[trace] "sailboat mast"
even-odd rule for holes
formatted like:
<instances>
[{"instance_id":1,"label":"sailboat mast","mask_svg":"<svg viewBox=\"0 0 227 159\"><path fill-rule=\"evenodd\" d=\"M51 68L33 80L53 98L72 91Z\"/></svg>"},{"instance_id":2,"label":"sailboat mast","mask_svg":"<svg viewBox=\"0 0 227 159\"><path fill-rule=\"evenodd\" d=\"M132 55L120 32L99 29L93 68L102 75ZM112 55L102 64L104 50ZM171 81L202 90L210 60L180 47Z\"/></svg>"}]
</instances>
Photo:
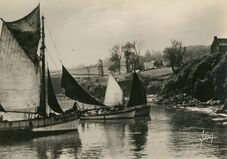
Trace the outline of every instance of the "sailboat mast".
<instances>
[{"instance_id":1,"label":"sailboat mast","mask_svg":"<svg viewBox=\"0 0 227 159\"><path fill-rule=\"evenodd\" d=\"M45 71L45 37L44 22L45 19L43 15L41 18L42 25L41 32L42 30L41 38L42 36L41 43L40 54L42 63L41 70L42 68L41 73L41 90L40 105L41 109L40 112L46 115L46 86Z\"/></svg>"}]
</instances>

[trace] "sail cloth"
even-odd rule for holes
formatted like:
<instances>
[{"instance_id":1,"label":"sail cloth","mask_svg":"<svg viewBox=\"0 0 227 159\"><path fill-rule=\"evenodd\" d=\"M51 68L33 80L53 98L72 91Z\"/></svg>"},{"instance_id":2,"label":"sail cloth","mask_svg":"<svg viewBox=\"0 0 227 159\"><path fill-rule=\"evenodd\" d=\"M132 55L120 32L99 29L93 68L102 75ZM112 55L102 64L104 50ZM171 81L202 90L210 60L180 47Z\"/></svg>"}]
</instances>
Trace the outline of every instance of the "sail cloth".
<instances>
[{"instance_id":1,"label":"sail cloth","mask_svg":"<svg viewBox=\"0 0 227 159\"><path fill-rule=\"evenodd\" d=\"M16 21L10 22L5 22L5 23L10 31L14 37L25 52L33 62L37 62L37 53L38 45L40 37L40 6L38 5L32 12L23 18Z\"/></svg>"},{"instance_id":2,"label":"sail cloth","mask_svg":"<svg viewBox=\"0 0 227 159\"><path fill-rule=\"evenodd\" d=\"M13 22L4 22L3 20L2 30L0 38L0 100L2 105L7 106L6 110L11 110L28 109L36 107L40 104L40 74L34 62L29 55L32 49L32 57L35 58L38 45L39 35L38 37L39 31L38 27L39 25L38 18L39 20L39 6L33 12L24 18L20 20ZM27 25L32 21L34 21L34 25ZM28 38L27 33L30 33Z\"/></svg>"},{"instance_id":3,"label":"sail cloth","mask_svg":"<svg viewBox=\"0 0 227 159\"><path fill-rule=\"evenodd\" d=\"M48 104L52 110L58 113L64 113L57 100L56 96L54 92L52 83L49 70L48 68Z\"/></svg>"},{"instance_id":4,"label":"sail cloth","mask_svg":"<svg viewBox=\"0 0 227 159\"><path fill-rule=\"evenodd\" d=\"M6 112L2 105L0 103L0 112Z\"/></svg>"},{"instance_id":5,"label":"sail cloth","mask_svg":"<svg viewBox=\"0 0 227 159\"><path fill-rule=\"evenodd\" d=\"M123 105L123 92L119 85L115 79L110 73L109 75L108 82L105 94L104 103L107 106L112 106Z\"/></svg>"},{"instance_id":6,"label":"sail cloth","mask_svg":"<svg viewBox=\"0 0 227 159\"><path fill-rule=\"evenodd\" d=\"M83 89L78 83L66 69L62 64L62 72L63 70L61 82L61 87L65 89L65 95L70 98L78 101L82 103L94 105L100 106L104 106L103 104L98 101Z\"/></svg>"},{"instance_id":7,"label":"sail cloth","mask_svg":"<svg viewBox=\"0 0 227 159\"><path fill-rule=\"evenodd\" d=\"M131 107L133 106L145 104L147 103L146 92L144 87L136 72L134 72L133 75L133 79L131 87L130 96L127 106L127 107Z\"/></svg>"}]
</instances>

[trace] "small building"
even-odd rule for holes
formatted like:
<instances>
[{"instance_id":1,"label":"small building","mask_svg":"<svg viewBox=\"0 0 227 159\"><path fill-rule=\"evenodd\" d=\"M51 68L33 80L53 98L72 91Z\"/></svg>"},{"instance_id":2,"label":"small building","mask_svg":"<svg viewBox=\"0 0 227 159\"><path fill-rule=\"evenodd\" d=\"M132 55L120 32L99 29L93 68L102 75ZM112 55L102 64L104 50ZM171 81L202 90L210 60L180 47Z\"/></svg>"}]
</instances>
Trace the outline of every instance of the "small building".
<instances>
[{"instance_id":1,"label":"small building","mask_svg":"<svg viewBox=\"0 0 227 159\"><path fill-rule=\"evenodd\" d=\"M211 45L211 53L214 54L219 53L223 54L227 53L227 38L217 38L217 36L214 36L214 39Z\"/></svg>"}]
</instances>

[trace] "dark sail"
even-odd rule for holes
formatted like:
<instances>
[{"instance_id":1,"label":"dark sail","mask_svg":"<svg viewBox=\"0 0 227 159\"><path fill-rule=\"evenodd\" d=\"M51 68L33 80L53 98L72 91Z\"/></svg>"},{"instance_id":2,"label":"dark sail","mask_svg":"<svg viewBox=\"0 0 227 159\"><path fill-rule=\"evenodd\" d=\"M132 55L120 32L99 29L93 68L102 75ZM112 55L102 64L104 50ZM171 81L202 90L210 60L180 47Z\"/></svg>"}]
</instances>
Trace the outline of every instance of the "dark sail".
<instances>
[{"instance_id":1,"label":"dark sail","mask_svg":"<svg viewBox=\"0 0 227 159\"><path fill-rule=\"evenodd\" d=\"M62 64L62 72L63 70L62 76L61 85L65 90L65 95L70 98L78 101L82 103L96 105L100 106L104 106L104 104L103 104L98 101L83 89L78 83L66 69Z\"/></svg>"},{"instance_id":2,"label":"dark sail","mask_svg":"<svg viewBox=\"0 0 227 159\"><path fill-rule=\"evenodd\" d=\"M0 112L6 112L2 105L0 103Z\"/></svg>"},{"instance_id":3,"label":"dark sail","mask_svg":"<svg viewBox=\"0 0 227 159\"><path fill-rule=\"evenodd\" d=\"M127 106L127 107L131 107L133 106L145 104L147 103L146 92L144 87L142 83L137 74L137 73L134 72L133 75L133 79L131 87L130 96Z\"/></svg>"},{"instance_id":4,"label":"dark sail","mask_svg":"<svg viewBox=\"0 0 227 159\"><path fill-rule=\"evenodd\" d=\"M23 18L19 20L11 22L5 22L5 23L14 37L18 42L21 47L33 62L36 63L38 62L37 52L39 40L40 38L40 9L39 4L32 12Z\"/></svg>"},{"instance_id":5,"label":"dark sail","mask_svg":"<svg viewBox=\"0 0 227 159\"><path fill-rule=\"evenodd\" d=\"M48 104L52 110L58 113L64 113L57 100L56 96L54 92L52 83L49 71L49 68L48 71Z\"/></svg>"}]
</instances>

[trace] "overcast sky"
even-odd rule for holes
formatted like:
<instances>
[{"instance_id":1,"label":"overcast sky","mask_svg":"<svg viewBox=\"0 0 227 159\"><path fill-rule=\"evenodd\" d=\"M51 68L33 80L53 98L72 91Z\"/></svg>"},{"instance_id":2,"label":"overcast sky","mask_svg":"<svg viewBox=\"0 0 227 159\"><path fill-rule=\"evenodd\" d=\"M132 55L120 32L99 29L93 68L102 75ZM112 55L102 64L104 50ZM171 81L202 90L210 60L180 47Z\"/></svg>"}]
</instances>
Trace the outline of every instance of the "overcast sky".
<instances>
[{"instance_id":1,"label":"overcast sky","mask_svg":"<svg viewBox=\"0 0 227 159\"><path fill-rule=\"evenodd\" d=\"M46 16L46 22L51 33L64 64L68 67L75 66L81 64L93 64L97 62L99 58L103 59L110 55L110 50L113 45L135 40L138 41L143 41L143 53L148 49L162 50L170 44L170 39L176 39L182 41L184 45L194 45L198 44L207 45L211 44L214 35L227 38L227 0L19 0L15 1L5 0L0 0L0 16L6 21L11 21L19 19L26 15L37 6L39 1L41 6L41 12ZM46 27L47 45L48 49L56 63L59 64L52 42L49 40L50 36Z\"/></svg>"}]
</instances>

